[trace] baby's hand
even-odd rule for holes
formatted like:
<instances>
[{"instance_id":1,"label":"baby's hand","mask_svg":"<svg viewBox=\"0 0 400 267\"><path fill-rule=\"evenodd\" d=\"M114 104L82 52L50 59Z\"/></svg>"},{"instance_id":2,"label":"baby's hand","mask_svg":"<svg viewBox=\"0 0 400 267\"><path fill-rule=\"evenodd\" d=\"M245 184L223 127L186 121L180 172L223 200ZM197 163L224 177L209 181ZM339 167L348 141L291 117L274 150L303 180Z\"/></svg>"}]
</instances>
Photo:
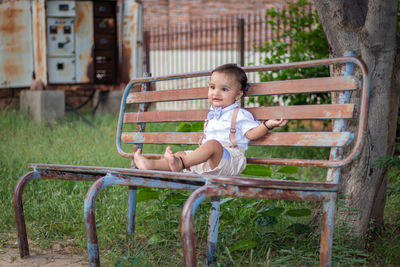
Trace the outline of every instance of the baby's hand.
<instances>
[{"instance_id":1,"label":"baby's hand","mask_svg":"<svg viewBox=\"0 0 400 267\"><path fill-rule=\"evenodd\" d=\"M272 129L272 128L285 126L288 122L288 120L286 119L280 118L282 119L278 120L272 119L265 122L265 123L267 127Z\"/></svg>"}]
</instances>

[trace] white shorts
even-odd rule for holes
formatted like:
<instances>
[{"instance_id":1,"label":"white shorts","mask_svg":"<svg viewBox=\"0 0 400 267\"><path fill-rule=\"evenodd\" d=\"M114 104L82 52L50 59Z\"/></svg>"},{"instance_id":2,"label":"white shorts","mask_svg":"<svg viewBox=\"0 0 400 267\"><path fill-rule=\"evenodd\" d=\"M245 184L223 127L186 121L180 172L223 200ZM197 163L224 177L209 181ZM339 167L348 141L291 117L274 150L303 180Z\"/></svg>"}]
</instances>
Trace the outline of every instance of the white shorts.
<instances>
[{"instance_id":1,"label":"white shorts","mask_svg":"<svg viewBox=\"0 0 400 267\"><path fill-rule=\"evenodd\" d=\"M246 166L246 162L245 151L243 148L237 147L230 147L227 145L223 145L223 154L221 160L216 168L211 169L207 161L206 162L196 165L190 167L190 170L185 169L184 171L199 174L207 174L220 175L235 176L239 174L244 170ZM188 150L190 151L185 151L186 155L194 151L192 150Z\"/></svg>"}]
</instances>

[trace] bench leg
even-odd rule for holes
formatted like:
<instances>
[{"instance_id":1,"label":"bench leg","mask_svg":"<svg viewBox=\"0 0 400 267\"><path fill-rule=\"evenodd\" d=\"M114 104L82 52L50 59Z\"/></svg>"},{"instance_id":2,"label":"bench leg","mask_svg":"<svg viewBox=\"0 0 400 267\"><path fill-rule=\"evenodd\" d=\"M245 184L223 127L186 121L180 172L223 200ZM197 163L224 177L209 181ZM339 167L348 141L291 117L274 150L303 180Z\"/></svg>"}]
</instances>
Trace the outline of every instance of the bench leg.
<instances>
[{"instance_id":1,"label":"bench leg","mask_svg":"<svg viewBox=\"0 0 400 267\"><path fill-rule=\"evenodd\" d=\"M215 258L214 256L216 252L217 248L218 234L219 223L220 205L220 197L216 196L217 197L211 197L211 204L212 206L210 210L209 223L207 250L206 261L206 266L208 266L215 262Z\"/></svg>"},{"instance_id":2,"label":"bench leg","mask_svg":"<svg viewBox=\"0 0 400 267\"><path fill-rule=\"evenodd\" d=\"M136 203L137 191L137 187L133 186L129 186L128 195L128 202L127 221L127 234L130 235L134 234L135 230L135 226L136 208Z\"/></svg>"},{"instance_id":3,"label":"bench leg","mask_svg":"<svg viewBox=\"0 0 400 267\"><path fill-rule=\"evenodd\" d=\"M100 191L105 188L105 187L122 183L123 179L116 177L112 175L107 175L99 179L90 187L86 195L84 203L84 210L85 226L87 238L87 246L89 259L89 263L91 267L96 267L100 266L99 251L97 235L95 216L95 200Z\"/></svg>"},{"instance_id":4,"label":"bench leg","mask_svg":"<svg viewBox=\"0 0 400 267\"><path fill-rule=\"evenodd\" d=\"M336 200L336 193L332 193L329 200L323 202L323 212L321 226L321 239L320 258L320 262L319 266L330 267L331 265L332 244L333 240L334 224L335 220Z\"/></svg>"},{"instance_id":5,"label":"bench leg","mask_svg":"<svg viewBox=\"0 0 400 267\"><path fill-rule=\"evenodd\" d=\"M22 196L25 185L30 181L34 179L34 172L29 172L20 178L16 185L15 185L13 197L13 201L15 220L18 234L19 246L20 258L24 258L29 256L29 249L27 237L25 220L24 215Z\"/></svg>"},{"instance_id":6,"label":"bench leg","mask_svg":"<svg viewBox=\"0 0 400 267\"><path fill-rule=\"evenodd\" d=\"M189 267L197 267L196 261L196 257L194 239L194 233L193 220L194 214L197 208L206 197L207 186L202 186L193 192L187 200L184 206L182 211L181 222L181 241L183 254L184 266Z\"/></svg>"}]
</instances>

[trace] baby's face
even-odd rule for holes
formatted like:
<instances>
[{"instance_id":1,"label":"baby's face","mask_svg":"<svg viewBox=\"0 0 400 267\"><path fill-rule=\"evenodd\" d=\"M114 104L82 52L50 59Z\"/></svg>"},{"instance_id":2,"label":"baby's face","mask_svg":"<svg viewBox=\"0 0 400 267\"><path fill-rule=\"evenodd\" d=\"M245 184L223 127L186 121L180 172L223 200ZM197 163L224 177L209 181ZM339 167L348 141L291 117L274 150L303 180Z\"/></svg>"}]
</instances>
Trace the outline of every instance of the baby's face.
<instances>
[{"instance_id":1,"label":"baby's face","mask_svg":"<svg viewBox=\"0 0 400 267\"><path fill-rule=\"evenodd\" d=\"M209 85L208 96L209 102L215 107L220 107L224 108L231 105L237 101L242 97L243 93L240 83L237 81L233 75L219 72L214 72L211 76Z\"/></svg>"}]
</instances>

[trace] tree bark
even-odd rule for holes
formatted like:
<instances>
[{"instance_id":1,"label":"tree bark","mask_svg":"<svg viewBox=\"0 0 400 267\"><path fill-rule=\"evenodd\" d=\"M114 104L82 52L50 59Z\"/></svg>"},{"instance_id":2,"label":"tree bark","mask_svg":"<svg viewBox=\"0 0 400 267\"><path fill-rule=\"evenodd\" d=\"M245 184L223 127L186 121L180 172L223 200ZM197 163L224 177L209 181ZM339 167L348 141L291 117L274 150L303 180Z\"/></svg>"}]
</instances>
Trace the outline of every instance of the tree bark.
<instances>
[{"instance_id":1,"label":"tree bark","mask_svg":"<svg viewBox=\"0 0 400 267\"><path fill-rule=\"evenodd\" d=\"M366 141L359 159L342 169L341 185L340 187L345 199L345 206L339 212L339 216L349 223L356 236L361 237L367 233L372 219L378 226L383 220L383 212L386 199L387 168L378 168L374 163L382 156L393 155L397 123L397 116L399 97L399 59L396 38L398 0L314 0L315 4L329 44L332 56L342 56L348 51L352 51L364 60L368 68L370 77L370 94ZM349 123L348 127L353 131L355 126ZM351 98L357 98L359 94L353 93Z\"/></svg>"}]
</instances>

